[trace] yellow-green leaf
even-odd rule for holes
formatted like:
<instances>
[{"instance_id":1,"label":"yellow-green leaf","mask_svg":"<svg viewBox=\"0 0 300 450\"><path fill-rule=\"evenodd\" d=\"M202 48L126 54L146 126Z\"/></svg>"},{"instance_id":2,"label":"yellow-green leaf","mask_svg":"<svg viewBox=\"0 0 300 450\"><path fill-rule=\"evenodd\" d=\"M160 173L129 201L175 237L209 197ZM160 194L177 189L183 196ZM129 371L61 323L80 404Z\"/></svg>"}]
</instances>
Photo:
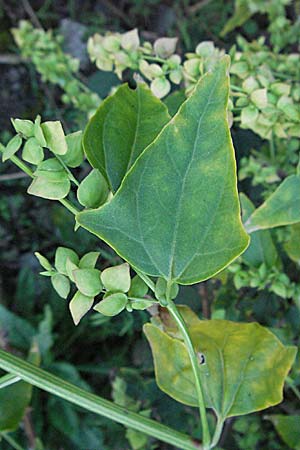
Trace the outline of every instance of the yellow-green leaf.
<instances>
[{"instance_id":1,"label":"yellow-green leaf","mask_svg":"<svg viewBox=\"0 0 300 450\"><path fill-rule=\"evenodd\" d=\"M79 291L77 291L71 300L69 304L69 308L75 325L79 325L78 324L83 316L90 310L92 306L94 301L94 297L85 295L83 294Z\"/></svg>"},{"instance_id":2,"label":"yellow-green leaf","mask_svg":"<svg viewBox=\"0 0 300 450\"><path fill-rule=\"evenodd\" d=\"M211 320L209 321L199 321L198 325L192 326L189 330L196 351L201 357L200 371L206 406L213 409L222 420L228 417L246 414L273 406L281 402L284 380L294 360L297 351L296 347L286 347L267 329L256 323L238 323L222 320ZM154 358L156 378L160 388L178 401L193 406L197 406L197 398L192 371L187 351L182 341L172 337L155 325L145 324L144 330L151 346Z\"/></svg>"}]
</instances>

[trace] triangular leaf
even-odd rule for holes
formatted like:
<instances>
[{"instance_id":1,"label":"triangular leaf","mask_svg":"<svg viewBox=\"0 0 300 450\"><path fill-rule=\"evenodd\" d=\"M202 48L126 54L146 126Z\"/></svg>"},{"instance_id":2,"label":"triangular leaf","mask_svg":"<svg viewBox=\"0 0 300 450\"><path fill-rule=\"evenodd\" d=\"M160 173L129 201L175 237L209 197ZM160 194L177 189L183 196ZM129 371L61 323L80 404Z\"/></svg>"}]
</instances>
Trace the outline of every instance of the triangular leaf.
<instances>
[{"instance_id":1,"label":"triangular leaf","mask_svg":"<svg viewBox=\"0 0 300 450\"><path fill-rule=\"evenodd\" d=\"M136 90L132 90L126 84L119 87L115 94L107 98L90 121L84 134L83 143L85 152L89 161L93 167L99 169L108 182L113 191L117 190L126 173L143 150L150 144L170 118L166 106L154 96L146 85L139 84Z\"/></svg>"},{"instance_id":2,"label":"triangular leaf","mask_svg":"<svg viewBox=\"0 0 300 450\"><path fill-rule=\"evenodd\" d=\"M134 267L150 275L170 279L182 284L190 284L209 278L224 268L247 247L248 238L241 224L236 184L236 170L233 149L226 116L229 86L228 69L229 59L224 57L213 73L208 73L203 77L190 97L181 107L175 116L147 148L127 174L121 187L111 201L98 210L83 212L77 216L78 223L107 242L120 255Z\"/></svg>"},{"instance_id":3,"label":"triangular leaf","mask_svg":"<svg viewBox=\"0 0 300 450\"><path fill-rule=\"evenodd\" d=\"M257 230L265 229L292 224L300 221L300 175L291 175L285 179L267 200L257 209L254 212L250 217L245 224L246 228L250 233Z\"/></svg>"},{"instance_id":4,"label":"triangular leaf","mask_svg":"<svg viewBox=\"0 0 300 450\"><path fill-rule=\"evenodd\" d=\"M90 297L83 294L79 291L77 291L73 297L69 304L69 308L75 325L79 325L78 324L83 316L90 310L92 306L94 301L94 297Z\"/></svg>"}]
</instances>

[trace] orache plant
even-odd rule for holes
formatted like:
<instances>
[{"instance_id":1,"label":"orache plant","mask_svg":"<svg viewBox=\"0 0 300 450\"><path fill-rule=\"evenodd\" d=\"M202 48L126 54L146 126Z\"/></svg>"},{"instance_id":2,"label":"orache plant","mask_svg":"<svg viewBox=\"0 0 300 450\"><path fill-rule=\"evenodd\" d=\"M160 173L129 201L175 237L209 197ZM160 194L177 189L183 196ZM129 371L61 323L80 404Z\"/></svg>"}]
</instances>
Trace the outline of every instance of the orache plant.
<instances>
[{"instance_id":1,"label":"orache plant","mask_svg":"<svg viewBox=\"0 0 300 450\"><path fill-rule=\"evenodd\" d=\"M247 249L249 238L241 222L234 154L227 118L229 87L229 57L223 56L213 69L202 76L189 97L171 119L165 105L142 83L134 91L125 84L103 102L88 124L83 137L84 152L93 169L87 177L79 184L70 170L82 163L81 132L65 137L60 122L13 121L17 134L3 151L4 159L10 159L34 178L27 192L41 197L58 200L75 215L76 227L84 227L112 247L127 262L101 271L95 268L99 254L93 251L80 258L73 249L57 248L54 267L43 255L36 254L45 271L41 274L49 276L60 297L67 298L73 282L77 288L69 305L75 324L92 308L96 297L95 310L104 315L112 316L127 311L152 308L153 320L143 328L152 350L157 383L162 390L181 403L199 408L202 427L202 442L197 442L192 438L86 392L34 366L4 352L0 351L0 367L13 375L5 377L13 383L21 379L97 413L183 449L212 449L218 444L227 417L243 415L281 403L284 380L295 358L297 347L285 346L268 330L256 323L236 323L224 320L200 320L187 306L175 304L179 285L194 284L213 277ZM249 232L271 227L267 219L287 190L299 188L299 174L288 179L268 201L251 215L246 224ZM300 221L300 216L283 209L274 226ZM77 185L77 200L85 208L81 211L67 198L72 183ZM15 154L22 145L22 139L26 140L22 159L38 167L34 172ZM213 411L215 420L208 420L207 408ZM45 151L51 153L51 158L44 160ZM131 280L130 266L136 274Z\"/></svg>"}]
</instances>

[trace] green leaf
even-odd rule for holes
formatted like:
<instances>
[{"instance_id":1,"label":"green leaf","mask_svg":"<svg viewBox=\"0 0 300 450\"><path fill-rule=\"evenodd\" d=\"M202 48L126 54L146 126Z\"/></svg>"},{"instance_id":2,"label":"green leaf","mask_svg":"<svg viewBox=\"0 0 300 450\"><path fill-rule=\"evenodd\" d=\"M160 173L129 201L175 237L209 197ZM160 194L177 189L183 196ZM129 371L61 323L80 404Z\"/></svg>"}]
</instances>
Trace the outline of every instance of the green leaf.
<instances>
[{"instance_id":1,"label":"green leaf","mask_svg":"<svg viewBox=\"0 0 300 450\"><path fill-rule=\"evenodd\" d=\"M45 138L41 125L41 117L38 115L35 120L34 125L34 136L42 147L46 147L47 144Z\"/></svg>"},{"instance_id":2,"label":"green leaf","mask_svg":"<svg viewBox=\"0 0 300 450\"><path fill-rule=\"evenodd\" d=\"M83 316L90 310L92 306L94 301L94 297L90 297L83 294L79 291L77 291L72 299L69 304L69 308L75 325L79 325L78 324Z\"/></svg>"},{"instance_id":3,"label":"green leaf","mask_svg":"<svg viewBox=\"0 0 300 450\"><path fill-rule=\"evenodd\" d=\"M9 159L18 151L22 144L22 139L19 135L15 135L8 143L5 148L2 155L2 161L4 162Z\"/></svg>"},{"instance_id":4,"label":"green leaf","mask_svg":"<svg viewBox=\"0 0 300 450\"><path fill-rule=\"evenodd\" d=\"M58 200L67 196L70 190L71 186L70 181L68 175L59 161L55 158L50 158L40 163L34 173L35 177L28 189L28 193L44 198L49 199Z\"/></svg>"},{"instance_id":5,"label":"green leaf","mask_svg":"<svg viewBox=\"0 0 300 450\"><path fill-rule=\"evenodd\" d=\"M41 266L48 271L50 271L52 270L52 266L50 262L49 262L47 258L46 258L38 252L35 252L34 254L38 260Z\"/></svg>"},{"instance_id":6,"label":"green leaf","mask_svg":"<svg viewBox=\"0 0 300 450\"><path fill-rule=\"evenodd\" d=\"M101 105L96 113L90 121L84 133L83 142L85 152L89 161L93 167L99 169L108 182L113 191L117 190L127 172L141 153L153 140L169 119L167 108L154 96L146 85L139 84L136 90L132 90L126 84L119 87L115 94L107 98Z\"/></svg>"},{"instance_id":7,"label":"green leaf","mask_svg":"<svg viewBox=\"0 0 300 450\"><path fill-rule=\"evenodd\" d=\"M175 52L178 39L176 38L160 38L155 41L154 46L154 50L157 56L164 59L168 58Z\"/></svg>"},{"instance_id":8,"label":"green leaf","mask_svg":"<svg viewBox=\"0 0 300 450\"><path fill-rule=\"evenodd\" d=\"M220 34L220 36L224 36L236 28L242 26L253 14L254 13L249 6L248 0L239 0L235 2L235 10L234 14L226 23ZM252 2L251 5L252 5L256 3Z\"/></svg>"},{"instance_id":9,"label":"green leaf","mask_svg":"<svg viewBox=\"0 0 300 450\"><path fill-rule=\"evenodd\" d=\"M300 450L300 415L293 415L289 416L277 414L275 415L268 415L264 417L269 420L273 423L276 430L286 445L290 448L296 450Z\"/></svg>"},{"instance_id":10,"label":"green leaf","mask_svg":"<svg viewBox=\"0 0 300 450\"><path fill-rule=\"evenodd\" d=\"M65 137L67 145L67 152L63 155L61 155L61 158L66 165L72 168L77 167L81 165L84 159L84 154L82 144L82 131L79 131L69 134Z\"/></svg>"},{"instance_id":11,"label":"green leaf","mask_svg":"<svg viewBox=\"0 0 300 450\"><path fill-rule=\"evenodd\" d=\"M289 240L284 244L284 248L289 257L295 262L299 264L300 266L300 223L297 223L291 226L291 232Z\"/></svg>"},{"instance_id":12,"label":"green leaf","mask_svg":"<svg viewBox=\"0 0 300 450\"><path fill-rule=\"evenodd\" d=\"M26 409L30 403L32 394L32 387L30 384L20 381L10 386L0 389L0 432L7 432L17 429L25 413ZM39 355L37 346L35 344L31 349L28 360L29 359L32 363L39 364Z\"/></svg>"},{"instance_id":13,"label":"green leaf","mask_svg":"<svg viewBox=\"0 0 300 450\"><path fill-rule=\"evenodd\" d=\"M89 252L82 257L79 262L79 267L80 269L87 268L94 268L98 259L100 255L100 252Z\"/></svg>"},{"instance_id":14,"label":"green leaf","mask_svg":"<svg viewBox=\"0 0 300 450\"><path fill-rule=\"evenodd\" d=\"M79 267L68 258L67 257L66 264L66 271L68 276L71 281L75 282L73 274L73 271L79 268Z\"/></svg>"},{"instance_id":15,"label":"green leaf","mask_svg":"<svg viewBox=\"0 0 300 450\"><path fill-rule=\"evenodd\" d=\"M140 44L140 40L138 34L138 30L135 28L123 34L122 33L121 42L121 46L126 50L130 52L133 51L137 50Z\"/></svg>"},{"instance_id":16,"label":"green leaf","mask_svg":"<svg viewBox=\"0 0 300 450\"><path fill-rule=\"evenodd\" d=\"M131 284L130 289L128 293L129 296L134 297L143 297L147 294L148 290L148 287L144 281L137 275L131 280Z\"/></svg>"},{"instance_id":17,"label":"green leaf","mask_svg":"<svg viewBox=\"0 0 300 450\"><path fill-rule=\"evenodd\" d=\"M266 108L268 103L267 94L267 89L265 88L261 88L263 89L258 89L252 92L250 96L251 100L254 104L256 106L261 109Z\"/></svg>"},{"instance_id":18,"label":"green leaf","mask_svg":"<svg viewBox=\"0 0 300 450\"><path fill-rule=\"evenodd\" d=\"M70 261L77 266L79 262L79 258L75 251L69 248L63 247L59 247L56 249L55 258L55 267L59 273L63 274L64 275L68 275L67 266L66 268L67 262L68 259Z\"/></svg>"},{"instance_id":19,"label":"green leaf","mask_svg":"<svg viewBox=\"0 0 300 450\"><path fill-rule=\"evenodd\" d=\"M102 205L106 200L108 196L109 192L108 186L106 180L98 169L93 169L81 183L77 191L77 197L80 204L88 208L96 208Z\"/></svg>"},{"instance_id":20,"label":"green leaf","mask_svg":"<svg viewBox=\"0 0 300 450\"><path fill-rule=\"evenodd\" d=\"M155 303L154 301L152 302L149 300L131 300L130 303L131 308L135 310L143 310L147 309Z\"/></svg>"},{"instance_id":21,"label":"green leaf","mask_svg":"<svg viewBox=\"0 0 300 450\"><path fill-rule=\"evenodd\" d=\"M300 221L300 176L296 175L291 175L284 180L270 197L257 209L254 212L250 217L245 224L246 229L250 233L257 230L265 229L292 224Z\"/></svg>"},{"instance_id":22,"label":"green leaf","mask_svg":"<svg viewBox=\"0 0 300 450\"><path fill-rule=\"evenodd\" d=\"M32 164L38 165L39 164L43 161L44 155L43 149L38 142L35 137L30 137L26 142L23 148L22 155L22 159Z\"/></svg>"},{"instance_id":23,"label":"green leaf","mask_svg":"<svg viewBox=\"0 0 300 450\"><path fill-rule=\"evenodd\" d=\"M57 273L51 276L51 282L53 287L57 293L60 297L65 299L68 297L70 290L70 282L68 278L66 276L59 273Z\"/></svg>"},{"instance_id":24,"label":"green leaf","mask_svg":"<svg viewBox=\"0 0 300 450\"><path fill-rule=\"evenodd\" d=\"M123 293L114 293L112 294L107 296L94 307L94 310L106 316L114 316L118 314L122 311L124 310L128 300L127 301L127 296Z\"/></svg>"},{"instance_id":25,"label":"green leaf","mask_svg":"<svg viewBox=\"0 0 300 450\"><path fill-rule=\"evenodd\" d=\"M156 97L161 98L165 97L170 91L171 89L171 83L164 77L160 77L156 78L152 81L150 86L153 93Z\"/></svg>"},{"instance_id":26,"label":"green leaf","mask_svg":"<svg viewBox=\"0 0 300 450\"><path fill-rule=\"evenodd\" d=\"M6 339L12 347L15 347L19 349L27 350L31 343L36 331L33 327L28 321L13 313L0 304L0 327L1 331L6 337Z\"/></svg>"},{"instance_id":27,"label":"green leaf","mask_svg":"<svg viewBox=\"0 0 300 450\"><path fill-rule=\"evenodd\" d=\"M70 181L66 176L63 180L59 181L52 181L44 177L38 176L32 182L29 187L27 191L29 194L33 195L47 199L54 200L59 200L66 197L69 193L71 186Z\"/></svg>"},{"instance_id":28,"label":"green leaf","mask_svg":"<svg viewBox=\"0 0 300 450\"><path fill-rule=\"evenodd\" d=\"M165 103L171 116L174 116L177 112L182 103L186 100L186 96L184 91L185 90L181 89L174 92L173 92L164 99L164 103Z\"/></svg>"},{"instance_id":29,"label":"green leaf","mask_svg":"<svg viewBox=\"0 0 300 450\"><path fill-rule=\"evenodd\" d=\"M89 297L94 297L101 292L103 287L100 278L100 271L96 269L78 269L73 271L74 280L79 291L83 294Z\"/></svg>"},{"instance_id":30,"label":"green leaf","mask_svg":"<svg viewBox=\"0 0 300 450\"><path fill-rule=\"evenodd\" d=\"M221 61L214 72L205 74L191 95L174 117L142 154L124 179L120 188L111 201L97 210L83 212L77 215L78 223L105 241L135 268L149 275L173 280L181 284L195 283L209 278L224 268L240 254L248 246L248 238L241 224L236 184L236 172L233 147L231 142L226 113L229 87L228 70L229 59L225 57Z\"/></svg>"},{"instance_id":31,"label":"green leaf","mask_svg":"<svg viewBox=\"0 0 300 450\"><path fill-rule=\"evenodd\" d=\"M157 299L162 300L166 298L167 282L166 280L162 278L158 278L158 279L155 286L155 295ZM177 297L179 290L179 288L177 284L173 284L171 287L170 292L170 298L173 299Z\"/></svg>"},{"instance_id":32,"label":"green leaf","mask_svg":"<svg viewBox=\"0 0 300 450\"><path fill-rule=\"evenodd\" d=\"M13 126L17 133L19 133L25 137L28 138L32 137L34 134L34 125L32 121L31 120L15 119L11 119Z\"/></svg>"},{"instance_id":33,"label":"green leaf","mask_svg":"<svg viewBox=\"0 0 300 450\"><path fill-rule=\"evenodd\" d=\"M40 163L34 173L35 176L40 176L48 179L51 181L60 181L64 179L66 175L66 172L64 168L60 162L55 158L50 158Z\"/></svg>"},{"instance_id":34,"label":"green leaf","mask_svg":"<svg viewBox=\"0 0 300 450\"><path fill-rule=\"evenodd\" d=\"M46 146L54 153L60 155L64 155L67 153L68 149L67 143L61 123L58 121L49 121L45 122L41 125L46 141Z\"/></svg>"},{"instance_id":35,"label":"green leaf","mask_svg":"<svg viewBox=\"0 0 300 450\"><path fill-rule=\"evenodd\" d=\"M195 350L201 357L200 372L206 406L213 409L219 418L223 420L228 417L246 414L264 409L282 402L284 380L296 356L297 348L284 346L270 331L256 323L238 323L222 320L211 320L209 321L199 321L198 325L193 326L189 330ZM193 406L197 406L197 398L192 371L188 354L185 346L181 340L172 337L157 327L151 324L145 324L144 330L151 346L154 358L156 378L159 387L170 396L183 403Z\"/></svg>"},{"instance_id":36,"label":"green leaf","mask_svg":"<svg viewBox=\"0 0 300 450\"><path fill-rule=\"evenodd\" d=\"M272 239L270 232L266 230L252 232L249 246L242 256L243 261L251 266L258 267L262 264L265 263L267 267L273 267L278 259L278 254L275 246ZM255 207L249 198L244 194L240 194L240 198L242 207L242 213L243 221L246 222L249 217L255 209Z\"/></svg>"},{"instance_id":37,"label":"green leaf","mask_svg":"<svg viewBox=\"0 0 300 450\"><path fill-rule=\"evenodd\" d=\"M129 291L131 282L129 266L127 263L121 265L110 267L102 271L101 276L101 280L103 284L108 291L115 292L123 292L125 293Z\"/></svg>"}]
</instances>

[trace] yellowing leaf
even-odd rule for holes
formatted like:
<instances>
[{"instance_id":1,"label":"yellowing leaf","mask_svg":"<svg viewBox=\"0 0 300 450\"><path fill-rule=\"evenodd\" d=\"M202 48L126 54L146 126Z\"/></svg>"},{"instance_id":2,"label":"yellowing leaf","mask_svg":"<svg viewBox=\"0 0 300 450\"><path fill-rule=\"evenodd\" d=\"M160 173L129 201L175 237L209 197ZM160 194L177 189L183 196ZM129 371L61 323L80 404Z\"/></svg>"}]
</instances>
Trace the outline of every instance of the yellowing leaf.
<instances>
[{"instance_id":1,"label":"yellowing leaf","mask_svg":"<svg viewBox=\"0 0 300 450\"><path fill-rule=\"evenodd\" d=\"M256 323L238 323L222 320L199 321L198 325L192 326L189 330L195 349L201 358L200 371L206 406L213 409L221 420L233 416L245 414L266 408L281 403L284 380L294 360L297 351L296 347L286 347L267 329ZM182 341L169 335L153 324L145 324L144 330L151 346L155 365L156 380L160 388L178 401L193 406L197 406L197 397L194 383L194 379L187 351Z\"/></svg>"}]
</instances>

